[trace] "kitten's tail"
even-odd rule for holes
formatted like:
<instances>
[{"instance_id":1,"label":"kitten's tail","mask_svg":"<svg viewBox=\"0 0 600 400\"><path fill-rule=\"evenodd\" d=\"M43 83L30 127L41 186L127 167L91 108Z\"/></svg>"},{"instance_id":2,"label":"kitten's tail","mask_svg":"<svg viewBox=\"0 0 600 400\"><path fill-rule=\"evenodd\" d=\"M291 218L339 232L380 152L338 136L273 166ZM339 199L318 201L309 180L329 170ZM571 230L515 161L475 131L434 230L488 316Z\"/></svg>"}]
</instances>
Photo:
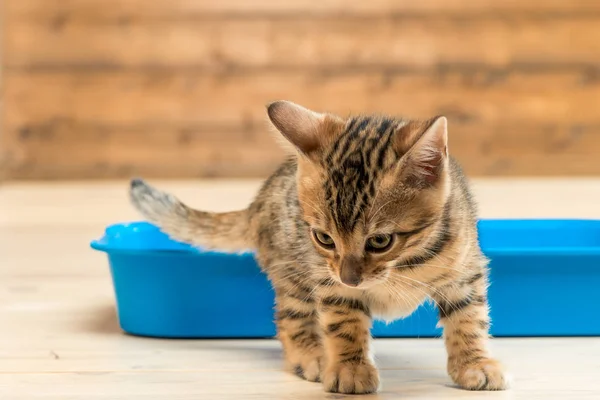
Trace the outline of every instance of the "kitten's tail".
<instances>
[{"instance_id":1,"label":"kitten's tail","mask_svg":"<svg viewBox=\"0 0 600 400\"><path fill-rule=\"evenodd\" d=\"M164 232L174 239L186 243L199 246L205 249L216 249L233 252L243 251L253 247L251 238L249 234L249 217L248 210L222 213L213 213L196 210L187 206L170 194L157 190L138 178L131 181L130 194L131 201L137 210L150 222L156 225Z\"/></svg>"}]
</instances>

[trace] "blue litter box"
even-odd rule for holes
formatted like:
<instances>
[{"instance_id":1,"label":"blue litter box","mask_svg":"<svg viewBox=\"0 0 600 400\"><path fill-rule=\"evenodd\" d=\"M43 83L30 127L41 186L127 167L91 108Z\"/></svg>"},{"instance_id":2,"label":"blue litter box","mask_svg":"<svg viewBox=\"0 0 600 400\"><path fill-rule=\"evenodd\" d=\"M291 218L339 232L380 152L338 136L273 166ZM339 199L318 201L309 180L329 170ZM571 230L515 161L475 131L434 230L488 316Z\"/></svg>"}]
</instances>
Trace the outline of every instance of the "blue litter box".
<instances>
[{"instance_id":1,"label":"blue litter box","mask_svg":"<svg viewBox=\"0 0 600 400\"><path fill-rule=\"evenodd\" d=\"M119 322L124 331L136 335L175 338L246 338L271 337L275 335L274 314L274 294L266 277L259 269L251 253L236 255L201 251L171 240L154 226L144 222L110 225L101 239L92 242L92 248L107 253L115 290ZM496 336L600 336L600 221L582 220L481 220L479 224L480 240L483 251L491 260L491 286L489 292L492 321L492 334ZM372 332L376 337L425 337L440 336L441 330L437 328L437 313L431 305L424 305L408 318L389 324L375 322Z\"/></svg>"}]
</instances>

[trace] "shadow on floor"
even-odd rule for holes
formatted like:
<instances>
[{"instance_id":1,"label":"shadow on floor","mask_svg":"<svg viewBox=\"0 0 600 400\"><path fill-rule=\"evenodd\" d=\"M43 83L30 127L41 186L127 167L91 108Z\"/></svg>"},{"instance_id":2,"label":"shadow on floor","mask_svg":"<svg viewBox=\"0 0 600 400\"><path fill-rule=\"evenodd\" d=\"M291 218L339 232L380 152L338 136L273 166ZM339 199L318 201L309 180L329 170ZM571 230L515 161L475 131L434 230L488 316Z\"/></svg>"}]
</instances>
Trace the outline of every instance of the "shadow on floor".
<instances>
[{"instance_id":1,"label":"shadow on floor","mask_svg":"<svg viewBox=\"0 0 600 400\"><path fill-rule=\"evenodd\" d=\"M90 310L90 318L86 320L84 324L82 324L81 329L90 332L105 334L124 334L119 325L115 307L111 303L94 310Z\"/></svg>"},{"instance_id":2,"label":"shadow on floor","mask_svg":"<svg viewBox=\"0 0 600 400\"><path fill-rule=\"evenodd\" d=\"M237 354L243 353L245 355L252 358L283 361L282 351L278 341L274 339L245 340L241 339L237 340L231 340L224 344L216 341L210 346L212 350L218 350L224 352L231 352Z\"/></svg>"}]
</instances>

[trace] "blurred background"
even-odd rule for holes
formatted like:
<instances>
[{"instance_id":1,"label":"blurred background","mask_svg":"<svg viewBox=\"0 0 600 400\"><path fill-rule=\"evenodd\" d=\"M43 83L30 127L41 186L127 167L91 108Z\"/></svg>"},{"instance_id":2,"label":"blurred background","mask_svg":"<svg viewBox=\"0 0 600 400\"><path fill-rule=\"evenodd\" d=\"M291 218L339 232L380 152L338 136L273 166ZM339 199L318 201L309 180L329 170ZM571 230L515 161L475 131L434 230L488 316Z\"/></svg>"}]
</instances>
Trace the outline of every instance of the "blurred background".
<instances>
[{"instance_id":1,"label":"blurred background","mask_svg":"<svg viewBox=\"0 0 600 400\"><path fill-rule=\"evenodd\" d=\"M265 104L276 99L287 99L314 109L342 114L380 112L424 119L442 113L450 119L450 149L472 177L505 176L553 176L600 175L600 1L592 0L285 0L3 0L2 7L0 177L6 180L58 180L127 178L135 174L150 178L264 177L284 156L266 127Z\"/></svg>"},{"instance_id":2,"label":"blurred background","mask_svg":"<svg viewBox=\"0 0 600 400\"><path fill-rule=\"evenodd\" d=\"M106 225L142 219L128 202L126 179L139 175L198 209L224 212L248 206L260 184L285 156L268 126L265 105L283 98L319 111L345 115L376 112L414 118L449 117L450 152L460 160L473 183L481 218L600 218L600 0L0 0L0 322L0 399L59 399L224 398L269 398L268 393L280 391L283 398L316 398L313 392L289 386L274 348L235 342L148 341L121 334L115 310L115 293L105 254L89 250L90 241L102 237ZM598 373L600 341L552 339L497 340L500 358L511 366L518 383L513 398L600 398ZM441 346L386 345L384 368L385 396L420 395L431 389L431 398L463 397L446 384ZM599 279L592 271L597 259L591 253L580 269L576 257L565 270L537 280L536 270L522 273L523 282L535 282L534 293L543 293L545 285L561 281L568 291L584 290ZM572 240L600 244L600 231L583 231ZM542 307L531 315L534 322L551 309L566 324L560 308ZM544 303L540 297L525 308ZM570 317L583 316L584 307Z\"/></svg>"}]
</instances>

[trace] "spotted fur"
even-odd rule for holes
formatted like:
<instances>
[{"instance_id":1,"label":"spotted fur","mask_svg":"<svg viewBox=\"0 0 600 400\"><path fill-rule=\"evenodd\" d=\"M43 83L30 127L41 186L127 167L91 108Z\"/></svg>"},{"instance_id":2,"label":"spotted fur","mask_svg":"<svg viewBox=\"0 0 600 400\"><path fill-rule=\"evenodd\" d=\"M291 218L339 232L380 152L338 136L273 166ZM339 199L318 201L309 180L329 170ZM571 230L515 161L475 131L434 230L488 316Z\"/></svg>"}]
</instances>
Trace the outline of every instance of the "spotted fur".
<instances>
[{"instance_id":1,"label":"spotted fur","mask_svg":"<svg viewBox=\"0 0 600 400\"><path fill-rule=\"evenodd\" d=\"M206 247L234 251L250 248L256 250L257 260L271 281L276 293L278 337L282 342L289 370L308 381L321 381L326 391L344 393L369 393L377 391L380 380L371 355L369 331L373 317L390 320L409 315L428 298L438 306L448 357L448 371L452 379L463 388L474 390L499 390L507 387L508 380L502 366L490 356L488 349L487 261L478 246L475 207L459 165L448 156L446 121L442 116L424 122L388 117L358 116L347 119L311 111L289 102L276 102L269 106L268 113L274 125L297 150L265 183L250 206L243 211L215 214L191 209L172 196L157 190L138 180L132 182L131 197L134 204L146 217L176 239ZM368 246L369 238L388 234L392 241L383 252ZM325 233L333 245L320 244L315 232Z\"/></svg>"}]
</instances>

